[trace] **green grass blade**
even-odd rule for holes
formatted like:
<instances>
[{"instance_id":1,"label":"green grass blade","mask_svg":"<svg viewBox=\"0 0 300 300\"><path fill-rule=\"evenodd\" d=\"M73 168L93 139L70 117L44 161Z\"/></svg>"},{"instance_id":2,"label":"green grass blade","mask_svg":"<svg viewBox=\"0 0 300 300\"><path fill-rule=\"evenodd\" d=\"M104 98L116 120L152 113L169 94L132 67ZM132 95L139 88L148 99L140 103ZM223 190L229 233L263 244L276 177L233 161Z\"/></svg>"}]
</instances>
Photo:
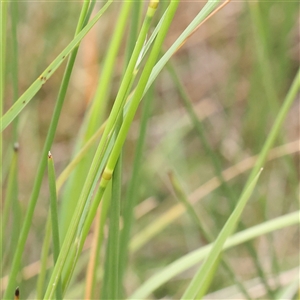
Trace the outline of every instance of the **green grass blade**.
<instances>
[{"instance_id":1,"label":"green grass blade","mask_svg":"<svg viewBox=\"0 0 300 300\"><path fill-rule=\"evenodd\" d=\"M142 113L141 120L139 136L135 152L131 179L128 186L128 191L126 197L124 206L123 219L123 228L121 233L120 242L120 277L122 281L127 264L128 256L128 249L130 238L132 224L134 220L133 217L133 210L137 200L138 192L137 194L139 180L139 176L142 163L143 148L146 136L146 132L148 121L150 114L151 105L153 96L153 91L151 88L146 95L146 97Z\"/></svg>"},{"instance_id":2,"label":"green grass blade","mask_svg":"<svg viewBox=\"0 0 300 300\"><path fill-rule=\"evenodd\" d=\"M130 32L128 36L128 40L126 52L126 66L130 60L131 55L134 49L135 44L138 36L143 14L142 15L142 10L143 6L141 1L134 1L132 6L130 20Z\"/></svg>"},{"instance_id":3,"label":"green grass blade","mask_svg":"<svg viewBox=\"0 0 300 300\"><path fill-rule=\"evenodd\" d=\"M219 263L220 263L222 258L221 257L222 254L218 255L215 260L211 266L208 270L203 280L201 288L195 298L196 299L202 299L209 287L213 280L215 276L214 276L218 268Z\"/></svg>"},{"instance_id":4,"label":"green grass blade","mask_svg":"<svg viewBox=\"0 0 300 300\"><path fill-rule=\"evenodd\" d=\"M7 16L7 12L8 2L2 1L1 0L0 7L0 44L0 98L0 115L2 118L3 112L4 99L4 95L6 72L6 30ZM3 128L2 122L0 120L0 167L1 171L0 178L0 183L2 187L3 175L3 138L2 134ZM2 256L3 254L4 253L0 253Z\"/></svg>"},{"instance_id":5,"label":"green grass blade","mask_svg":"<svg viewBox=\"0 0 300 300\"><path fill-rule=\"evenodd\" d=\"M12 80L13 102L15 102L18 98L19 90L18 92L19 76L19 70L18 66L19 60L19 54L17 34L18 34L18 23L19 17L18 6L19 6L18 2L10 2L11 16L11 28L12 50L11 78ZM18 179L18 172L15 172L15 176L14 181L15 182L13 200L13 231L11 237L10 253L14 252L16 248L20 232L22 216L19 202ZM14 143L14 151L17 152L19 147L18 140L19 139L18 132L18 119L16 118L13 124L12 140Z\"/></svg>"},{"instance_id":6,"label":"green grass blade","mask_svg":"<svg viewBox=\"0 0 300 300\"><path fill-rule=\"evenodd\" d=\"M41 252L41 258L40 260L41 264L39 274L37 282L36 293L36 298L38 299L42 299L45 289L45 284L47 271L48 261L48 255L51 242L51 219L50 214L49 212L47 219L47 221L45 229L45 235Z\"/></svg>"},{"instance_id":7,"label":"green grass blade","mask_svg":"<svg viewBox=\"0 0 300 300\"><path fill-rule=\"evenodd\" d=\"M108 98L110 90L113 72L116 59L118 53L120 49L120 45L122 41L128 20L128 15L130 11L133 1L123 1L122 7L111 42L107 51L107 56L104 62L101 74L101 79L97 88L94 100L89 111L88 116L89 123L85 137L86 140L91 136L103 121L105 112L106 112L106 107L108 103Z\"/></svg>"},{"instance_id":8,"label":"green grass blade","mask_svg":"<svg viewBox=\"0 0 300 300\"><path fill-rule=\"evenodd\" d=\"M103 292L102 299L119 299L120 288L119 273L119 227L120 211L121 189L121 162L119 159L113 176L112 183L112 196L110 208L109 227L109 233L105 260L104 277L102 287Z\"/></svg>"},{"instance_id":9,"label":"green grass blade","mask_svg":"<svg viewBox=\"0 0 300 300\"><path fill-rule=\"evenodd\" d=\"M205 228L197 214L194 208L189 201L188 197L183 188L181 184L175 174L170 172L169 177L173 188L176 195L179 200L184 206L191 219L195 224L198 228L200 232L205 240L211 243L214 239L212 234ZM213 270L207 277L206 285L209 286L215 271L220 261L222 266L232 280L232 281L236 283L238 287L244 295L246 299L250 300L251 298L249 294L241 281L236 277L235 272L231 266L229 261L226 257L219 256L211 270Z\"/></svg>"},{"instance_id":10,"label":"green grass blade","mask_svg":"<svg viewBox=\"0 0 300 300\"><path fill-rule=\"evenodd\" d=\"M267 103L266 108L266 115L271 115L271 117L275 116L280 106L279 92L281 91L280 86L280 81L277 77L277 83L275 79L276 72L274 72L272 61L272 48L270 48L270 43L268 43L268 29L266 25L264 13L261 11L262 7L261 3L248 1L249 14L253 32L255 49L258 63L257 64L261 80L262 87L261 91L265 94ZM270 252L270 258L272 261L272 268L275 273L279 274L280 270L278 258L274 249L273 244L274 244L272 235L268 236ZM296 169L293 167L294 163L291 157L287 156L285 159L286 166L294 176L290 178L297 178ZM264 129L268 124L268 116L261 121L260 126L257 131L264 133ZM278 141L282 144L284 144L286 139L281 131L278 135ZM249 106L252 105L254 109L258 104L250 98L249 101ZM267 207L262 204L262 209L266 218L268 210ZM294 184L297 185L297 180L294 179ZM279 287L281 283L277 282L277 287ZM250 123L252 118L249 115Z\"/></svg>"},{"instance_id":11,"label":"green grass blade","mask_svg":"<svg viewBox=\"0 0 300 300\"><path fill-rule=\"evenodd\" d=\"M121 154L117 163L115 171L113 175L112 184L112 194L109 215L109 233L107 242L107 246L105 258L104 276L102 286L102 299L119 299L120 290L119 271L119 242L120 214L121 202L122 168L121 164L122 158ZM119 130L122 123L122 116L118 121L117 127L115 132L115 136Z\"/></svg>"},{"instance_id":12,"label":"green grass blade","mask_svg":"<svg viewBox=\"0 0 300 300\"><path fill-rule=\"evenodd\" d=\"M49 183L50 199L51 222L52 227L53 247L53 253L54 265L56 264L59 254L60 250L59 231L58 219L57 200L56 178L55 173L54 164L52 155L49 150L48 157L48 179ZM57 288L56 291L56 295L57 299L62 299L62 289L61 280L58 280Z\"/></svg>"},{"instance_id":13,"label":"green grass blade","mask_svg":"<svg viewBox=\"0 0 300 300\"><path fill-rule=\"evenodd\" d=\"M290 108L296 96L300 89L300 68L299 68L290 88L279 111L272 128L260 153L257 161L248 179L245 189L249 186L251 182L254 178L257 173L263 166L266 160L268 154L270 150L273 146L278 136L283 123Z\"/></svg>"},{"instance_id":14,"label":"green grass blade","mask_svg":"<svg viewBox=\"0 0 300 300\"><path fill-rule=\"evenodd\" d=\"M279 107L279 101L277 93L277 89L275 84L274 75L270 63L270 55L266 42L267 37L265 36L265 32L263 21L263 17L260 11L260 7L259 2L249 2L248 0L247 4L248 4L252 27L253 27L256 53L257 53L258 63L260 70L262 81L269 106L273 112Z\"/></svg>"},{"instance_id":15,"label":"green grass blade","mask_svg":"<svg viewBox=\"0 0 300 300\"><path fill-rule=\"evenodd\" d=\"M18 59L19 55L18 42L17 38L18 16L18 2L11 2L11 20L12 42L12 54L13 58L12 61L11 74L12 80L13 98L14 102L17 101L19 93L18 89L19 77ZM13 127L14 125L13 132L13 138L14 142L18 142L18 122L16 117Z\"/></svg>"},{"instance_id":16,"label":"green grass blade","mask_svg":"<svg viewBox=\"0 0 300 300\"><path fill-rule=\"evenodd\" d=\"M20 197L18 179L18 169L19 159L17 154L16 171L14 175L14 182L13 191L12 198L13 196L12 203L12 233L10 237L10 245L9 254L14 253L14 252L17 247L17 245L22 225L23 220L22 209L20 201L19 202ZM16 143L14 147L16 152L17 150L18 152L18 147Z\"/></svg>"},{"instance_id":17,"label":"green grass blade","mask_svg":"<svg viewBox=\"0 0 300 300\"><path fill-rule=\"evenodd\" d=\"M199 263L212 251L213 244L210 244L193 251L175 261L161 271L155 274L139 287L128 299L144 299L148 298L150 294L165 283L179 274L185 271ZM224 250L241 244L245 242L268 233L288 227L294 225L300 224L300 210L292 213L270 220L237 233L230 237L228 239L224 245Z\"/></svg>"},{"instance_id":18,"label":"green grass blade","mask_svg":"<svg viewBox=\"0 0 300 300\"><path fill-rule=\"evenodd\" d=\"M6 128L31 100L34 96L41 88L45 82L49 79L63 62L70 53L77 47L80 42L85 36L92 28L97 22L109 6L113 0L109 0L103 7L95 16L75 37L69 44L54 60L41 74L23 94L19 98L15 103L5 114L0 121L2 124L2 131Z\"/></svg>"},{"instance_id":19,"label":"green grass blade","mask_svg":"<svg viewBox=\"0 0 300 300\"><path fill-rule=\"evenodd\" d=\"M68 257L72 258L67 261L65 269L66 269L65 274L63 278L63 293L65 294L68 286L71 280L76 264L83 247L84 243L80 241L85 240L89 230L85 231L85 226L84 226L81 234L76 244L71 250ZM98 188L93 204L96 202L98 207L103 195L104 200L105 201L101 203L104 208L101 212L100 233L100 238L103 239L104 232L103 232L106 220L107 213L110 205L111 195L111 187L108 187L103 193L103 189ZM102 243L102 239L101 241L100 245ZM87 220L89 219L87 216Z\"/></svg>"},{"instance_id":20,"label":"green grass blade","mask_svg":"<svg viewBox=\"0 0 300 300\"><path fill-rule=\"evenodd\" d=\"M7 18L7 14L8 2L2 0L0 6L1 4L0 17L1 15L0 22L0 39L1 43L0 50L0 72L1 76L0 83L0 112L2 117L3 107L4 92L5 80L6 76L5 75L6 71L6 67L5 63L6 59L6 36Z\"/></svg>"},{"instance_id":21,"label":"green grass blade","mask_svg":"<svg viewBox=\"0 0 300 300\"><path fill-rule=\"evenodd\" d=\"M14 207L13 206L14 200L17 195L16 194L16 181L17 169L18 153L18 149L16 148L15 147L11 162L7 181L7 188L6 195L3 207L1 207L1 219L0 242L0 250L2 254L1 259L1 264L3 269L5 254L5 249L4 245L6 245L6 250L8 250L7 244L8 245L8 241L11 240L11 237L6 236L7 242L4 242L5 237L4 235L7 231L7 227L10 214L14 218L15 216L15 210L18 210Z\"/></svg>"},{"instance_id":22,"label":"green grass blade","mask_svg":"<svg viewBox=\"0 0 300 300\"><path fill-rule=\"evenodd\" d=\"M254 179L249 186L241 196L234 210L225 224L217 238L209 255L195 276L182 297L182 299L195 299L198 293L204 294L204 290L207 286L205 283L207 274L212 275L208 273L221 253L225 242L227 238L231 235L244 209L246 204L252 193L256 185L258 179L261 171Z\"/></svg>"}]
</instances>

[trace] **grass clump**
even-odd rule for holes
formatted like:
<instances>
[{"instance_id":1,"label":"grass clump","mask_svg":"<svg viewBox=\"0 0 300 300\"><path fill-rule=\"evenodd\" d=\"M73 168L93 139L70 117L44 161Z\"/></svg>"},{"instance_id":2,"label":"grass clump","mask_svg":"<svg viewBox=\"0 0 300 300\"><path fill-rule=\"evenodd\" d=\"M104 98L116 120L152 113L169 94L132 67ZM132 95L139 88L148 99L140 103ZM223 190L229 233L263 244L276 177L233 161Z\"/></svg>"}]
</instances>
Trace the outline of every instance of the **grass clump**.
<instances>
[{"instance_id":1,"label":"grass clump","mask_svg":"<svg viewBox=\"0 0 300 300\"><path fill-rule=\"evenodd\" d=\"M173 299L210 299L220 297L252 299L288 297L294 299L298 298L295 269L298 265L298 250L292 240L299 224L297 157L298 148L297 97L300 87L300 72L297 68L296 17L297 3L234 3L209 0L205 3L170 1L136 1L110 2L85 1L71 4L65 15L66 3L45 3L1 2L1 178L3 194L1 204L1 293L3 299L140 299L169 297ZM281 31L280 38L274 33L274 29ZM288 271L289 280L281 281Z\"/></svg>"}]
</instances>

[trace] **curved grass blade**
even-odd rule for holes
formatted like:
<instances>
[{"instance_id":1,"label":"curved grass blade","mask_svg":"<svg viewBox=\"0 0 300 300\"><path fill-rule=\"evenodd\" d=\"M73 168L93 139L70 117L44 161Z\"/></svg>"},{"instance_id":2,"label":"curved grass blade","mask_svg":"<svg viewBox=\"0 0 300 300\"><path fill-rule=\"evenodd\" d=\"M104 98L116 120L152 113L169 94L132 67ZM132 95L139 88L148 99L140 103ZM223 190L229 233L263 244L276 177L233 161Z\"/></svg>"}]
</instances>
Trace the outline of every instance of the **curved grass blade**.
<instances>
[{"instance_id":1,"label":"curved grass blade","mask_svg":"<svg viewBox=\"0 0 300 300\"><path fill-rule=\"evenodd\" d=\"M103 7L95 16L75 37L69 44L54 60L42 73L32 84L19 98L15 103L3 116L0 121L2 125L2 132L14 119L24 108L32 99L36 93L40 90L43 85L54 73L63 62L66 58L74 49L97 22L112 2L112 0L109 0Z\"/></svg>"}]
</instances>

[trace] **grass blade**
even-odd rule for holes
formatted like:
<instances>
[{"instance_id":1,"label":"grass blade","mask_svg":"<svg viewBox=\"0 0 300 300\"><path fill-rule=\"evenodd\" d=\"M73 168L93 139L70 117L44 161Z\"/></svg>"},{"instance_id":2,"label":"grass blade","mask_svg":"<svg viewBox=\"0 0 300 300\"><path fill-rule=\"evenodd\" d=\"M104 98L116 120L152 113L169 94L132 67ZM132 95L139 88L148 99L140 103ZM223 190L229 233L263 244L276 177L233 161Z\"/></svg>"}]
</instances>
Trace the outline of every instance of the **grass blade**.
<instances>
[{"instance_id":1,"label":"grass blade","mask_svg":"<svg viewBox=\"0 0 300 300\"><path fill-rule=\"evenodd\" d=\"M38 299L42 299L44 292L46 276L48 264L48 255L51 242L51 217L49 216L48 215L47 222L45 229L45 235L41 252L41 257L40 262L41 260L41 265L37 282L36 293L37 300Z\"/></svg>"},{"instance_id":2,"label":"grass blade","mask_svg":"<svg viewBox=\"0 0 300 300\"><path fill-rule=\"evenodd\" d=\"M56 264L59 254L60 250L59 231L58 219L57 200L56 178L52 154L51 154L49 150L48 157L48 178L49 182L50 200L51 222L52 227L53 247L53 255L54 265ZM56 291L56 295L57 299L62 299L62 289L61 280L58 280L57 288Z\"/></svg>"},{"instance_id":3,"label":"grass blade","mask_svg":"<svg viewBox=\"0 0 300 300\"><path fill-rule=\"evenodd\" d=\"M296 96L300 89L300 68L299 68L290 88L278 113L273 126L267 138L261 151L260 151L258 159L251 173L248 178L247 185L246 183L245 190L249 186L252 181L257 173L259 169L261 169L266 160L268 154L270 150L273 146L277 137L278 137L280 130L288 112Z\"/></svg>"},{"instance_id":4,"label":"grass blade","mask_svg":"<svg viewBox=\"0 0 300 300\"><path fill-rule=\"evenodd\" d=\"M226 240L233 231L236 226L239 219L244 209L246 204L252 193L256 185L258 179L261 171L254 179L248 187L243 193L240 198L234 210L225 224L215 242L211 251L209 255L195 276L187 289L181 299L195 299L198 293L204 294L203 289L207 287L205 284L207 275L217 259L222 252L223 246Z\"/></svg>"},{"instance_id":5,"label":"grass blade","mask_svg":"<svg viewBox=\"0 0 300 300\"><path fill-rule=\"evenodd\" d=\"M85 135L85 139L88 139L95 131L103 121L111 85L112 77L114 69L113 67L115 64L116 58L120 48L120 45L122 41L128 20L128 15L132 5L133 1L126 1L122 3L122 7L115 30L113 34L111 42L107 51L107 56L104 62L103 68L101 74L101 79L99 82L94 99L87 116L88 118L88 126L87 131Z\"/></svg>"},{"instance_id":6,"label":"grass blade","mask_svg":"<svg viewBox=\"0 0 300 300\"><path fill-rule=\"evenodd\" d=\"M1 0L0 7L0 44L0 98L0 115L2 118L3 112L4 90L5 86L6 70L6 40L7 12L8 2L2 1ZM3 137L2 133L3 127L2 122L0 122L0 167L1 171L0 178L0 183L2 187L3 175ZM3 254L4 253L0 253L2 256ZM1 247L0 251L2 251Z\"/></svg>"},{"instance_id":7,"label":"grass blade","mask_svg":"<svg viewBox=\"0 0 300 300\"><path fill-rule=\"evenodd\" d=\"M189 201L187 196L179 180L173 172L170 172L169 175L170 180L175 193L180 202L182 203L185 208L191 219L198 228L201 234L207 242L212 242L214 241L212 234L205 228L197 214L194 208ZM232 280L238 287L244 295L246 299L250 300L251 298L243 284L237 277L235 274L235 272L231 266L229 261L226 257L219 256L214 265L211 269L211 273L207 276L208 280L205 283L208 287L216 269L220 261L222 266ZM198 298L202 298L199 296L198 294Z\"/></svg>"},{"instance_id":8,"label":"grass blade","mask_svg":"<svg viewBox=\"0 0 300 300\"><path fill-rule=\"evenodd\" d=\"M18 208L16 207L17 203L16 204L17 198L17 171L18 151L18 147L14 147L14 151L11 162L8 176L7 185L6 197L5 198L4 205L1 212L1 222L0 241L1 265L4 266L5 260L6 255L5 254L9 249L8 247L5 252L4 244L7 245L10 243L4 243L5 236L3 235L7 232L7 228L10 214L12 215L13 219L13 223L15 226L18 222ZM12 243L14 239L11 237L6 237L7 242L9 239Z\"/></svg>"},{"instance_id":9,"label":"grass blade","mask_svg":"<svg viewBox=\"0 0 300 300\"><path fill-rule=\"evenodd\" d=\"M96 243L94 246L93 252L90 258L89 265L87 270L86 283L85 299L93 299L100 298L100 292L97 288L97 294L95 290L97 279L97 274L99 273L100 257L100 251L104 238L104 229L111 200L111 187L108 187L103 195L103 199L100 206L98 211L99 219L96 219L96 223L99 227L95 230L95 235L97 234L96 239ZM101 198L97 201L100 202ZM98 235L97 233L98 229Z\"/></svg>"},{"instance_id":10,"label":"grass blade","mask_svg":"<svg viewBox=\"0 0 300 300\"><path fill-rule=\"evenodd\" d=\"M146 136L146 132L148 121L150 114L151 105L153 94L151 88L146 95L145 101L141 118L140 130L139 137L135 152L133 165L132 176L129 184L124 206L123 219L124 225L121 233L120 242L120 278L123 279L127 265L130 236L132 224L134 220L133 217L133 210L136 203L138 194L137 194L139 178L140 171L142 164L142 160L143 148Z\"/></svg>"},{"instance_id":11,"label":"grass blade","mask_svg":"<svg viewBox=\"0 0 300 300\"><path fill-rule=\"evenodd\" d=\"M120 288L119 269L119 225L120 211L121 189L121 162L119 159L113 176L112 183L112 196L110 208L109 229L109 233L107 245L106 256L105 260L104 277L102 287L103 292L102 295L102 299L119 299Z\"/></svg>"}]
</instances>

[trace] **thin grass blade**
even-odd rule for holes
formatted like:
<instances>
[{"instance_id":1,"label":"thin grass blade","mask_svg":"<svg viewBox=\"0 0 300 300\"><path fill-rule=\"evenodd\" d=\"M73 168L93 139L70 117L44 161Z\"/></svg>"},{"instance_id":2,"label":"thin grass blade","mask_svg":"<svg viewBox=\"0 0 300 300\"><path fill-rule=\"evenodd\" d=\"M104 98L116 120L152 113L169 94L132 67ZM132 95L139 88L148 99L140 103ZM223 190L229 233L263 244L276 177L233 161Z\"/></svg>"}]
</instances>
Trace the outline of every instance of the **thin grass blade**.
<instances>
[{"instance_id":1,"label":"thin grass blade","mask_svg":"<svg viewBox=\"0 0 300 300\"><path fill-rule=\"evenodd\" d=\"M51 223L52 227L53 247L53 255L54 265L56 264L59 254L60 250L59 229L58 218L57 199L56 178L53 159L52 155L49 150L48 157L48 176L50 196L50 201ZM57 299L62 299L62 286L61 281L59 278L56 290L56 295Z\"/></svg>"},{"instance_id":2,"label":"thin grass blade","mask_svg":"<svg viewBox=\"0 0 300 300\"><path fill-rule=\"evenodd\" d=\"M241 196L238 202L236 207L230 216L217 238L209 255L195 276L185 292L181 299L195 299L196 295L199 293L203 294L204 293L203 289L207 287L205 284L207 274L209 274L210 270L221 253L226 240L233 231L244 209L246 204L252 193L255 187L261 172L261 170L254 179L249 186Z\"/></svg>"}]
</instances>

